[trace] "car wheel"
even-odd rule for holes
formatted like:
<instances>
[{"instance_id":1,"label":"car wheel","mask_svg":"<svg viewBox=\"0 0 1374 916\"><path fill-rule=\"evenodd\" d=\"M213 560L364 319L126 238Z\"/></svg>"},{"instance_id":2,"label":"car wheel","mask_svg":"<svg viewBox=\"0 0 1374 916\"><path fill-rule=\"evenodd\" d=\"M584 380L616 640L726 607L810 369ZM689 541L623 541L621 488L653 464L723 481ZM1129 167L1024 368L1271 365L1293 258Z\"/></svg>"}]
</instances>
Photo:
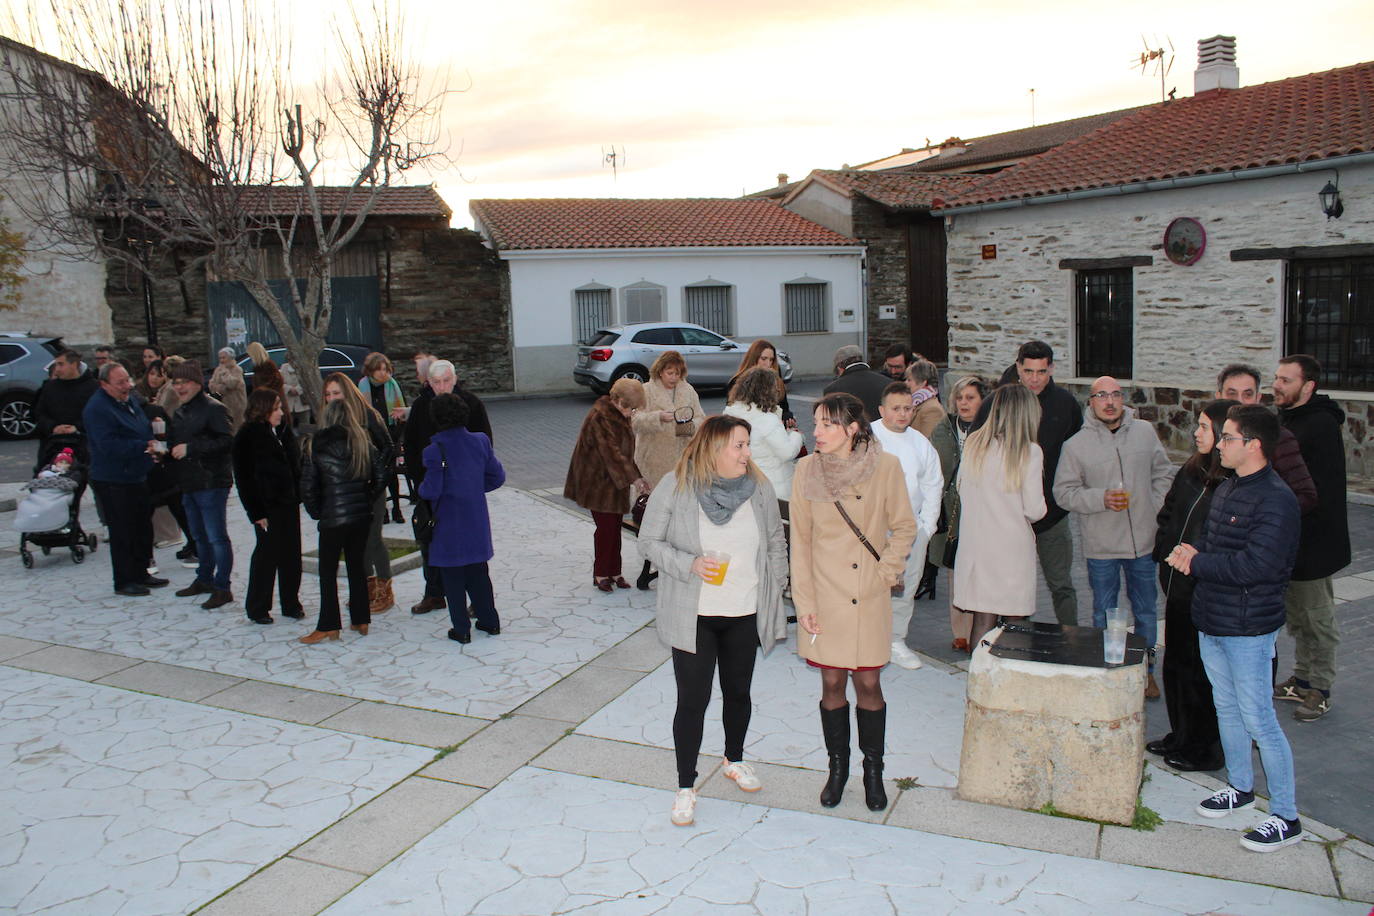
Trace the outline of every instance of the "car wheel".
<instances>
[{"instance_id":1,"label":"car wheel","mask_svg":"<svg viewBox=\"0 0 1374 916\"><path fill-rule=\"evenodd\" d=\"M648 371L641 366L635 365L627 365L617 370L612 377L612 383L621 379L626 378L642 382L648 382Z\"/></svg>"},{"instance_id":2,"label":"car wheel","mask_svg":"<svg viewBox=\"0 0 1374 916\"><path fill-rule=\"evenodd\" d=\"M22 439L33 435L36 429L36 421L33 414L33 408L30 398L23 394L10 394L0 401L0 437L8 439Z\"/></svg>"}]
</instances>

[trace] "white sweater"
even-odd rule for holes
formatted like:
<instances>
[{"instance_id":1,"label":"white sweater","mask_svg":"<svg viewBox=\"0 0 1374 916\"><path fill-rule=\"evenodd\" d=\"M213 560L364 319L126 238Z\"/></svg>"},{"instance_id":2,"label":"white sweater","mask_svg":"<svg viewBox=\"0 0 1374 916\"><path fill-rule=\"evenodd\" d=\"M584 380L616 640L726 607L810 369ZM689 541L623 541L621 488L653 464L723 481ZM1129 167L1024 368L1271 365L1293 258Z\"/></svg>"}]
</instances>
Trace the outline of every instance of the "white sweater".
<instances>
[{"instance_id":1,"label":"white sweater","mask_svg":"<svg viewBox=\"0 0 1374 916\"><path fill-rule=\"evenodd\" d=\"M752 459L772 485L779 500L790 500L793 474L797 457L803 443L803 436L799 431L789 430L783 425L780 407L766 413L752 405L736 402L725 406L724 414L743 419L750 423Z\"/></svg>"},{"instance_id":2,"label":"white sweater","mask_svg":"<svg viewBox=\"0 0 1374 916\"><path fill-rule=\"evenodd\" d=\"M927 539L933 534L938 522L944 483L938 455L926 437L915 429L908 428L899 433L892 432L880 422L872 424L873 433L885 451L896 456L902 465L913 514L916 518L920 535Z\"/></svg>"}]
</instances>

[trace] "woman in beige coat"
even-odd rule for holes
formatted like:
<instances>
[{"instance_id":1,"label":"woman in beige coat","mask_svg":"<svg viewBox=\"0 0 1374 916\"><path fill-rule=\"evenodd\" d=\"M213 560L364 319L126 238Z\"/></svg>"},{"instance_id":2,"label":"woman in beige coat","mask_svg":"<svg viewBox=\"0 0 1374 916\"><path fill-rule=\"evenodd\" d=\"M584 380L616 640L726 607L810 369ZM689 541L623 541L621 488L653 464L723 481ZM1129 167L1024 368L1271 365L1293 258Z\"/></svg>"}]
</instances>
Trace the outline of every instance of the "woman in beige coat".
<instances>
[{"instance_id":1,"label":"woman in beige coat","mask_svg":"<svg viewBox=\"0 0 1374 916\"><path fill-rule=\"evenodd\" d=\"M685 360L677 350L666 350L656 359L650 370L651 380L643 385L645 403L631 419L635 442L634 461L651 490L674 467L689 441L704 419L704 413L696 391L686 380L687 368ZM651 571L650 561L646 560L636 583L639 590L646 590L658 574Z\"/></svg>"},{"instance_id":2,"label":"woman in beige coat","mask_svg":"<svg viewBox=\"0 0 1374 916\"><path fill-rule=\"evenodd\" d=\"M798 640L800 655L822 672L821 722L829 760L829 777L819 799L824 807L838 806L848 778L850 735L847 682L854 681L859 746L864 758L864 789L869 810L883 810L887 803L882 777L886 710L879 675L890 659L892 618L890 589L900 582L917 531L902 468L896 457L883 453L864 417L863 404L851 394L836 393L823 397L815 407L816 452L797 463L791 505L791 587L801 629ZM846 515L867 541L868 547L845 519Z\"/></svg>"},{"instance_id":3,"label":"woman in beige coat","mask_svg":"<svg viewBox=\"0 0 1374 916\"><path fill-rule=\"evenodd\" d=\"M224 405L228 412L232 431L236 431L242 424L247 406L247 394L244 373L235 360L235 352L227 347L220 350L218 356L219 364L213 372L209 381L209 389Z\"/></svg>"},{"instance_id":4,"label":"woman in beige coat","mask_svg":"<svg viewBox=\"0 0 1374 916\"><path fill-rule=\"evenodd\" d=\"M1027 617L1035 613L1036 541L1031 525L1046 514L1042 477L1043 452L1035 441L1041 413L1037 398L1023 385L1003 385L994 392L986 423L967 437L958 474L960 506L960 545L955 561L952 602L972 617L970 645L974 650L999 617Z\"/></svg>"}]
</instances>

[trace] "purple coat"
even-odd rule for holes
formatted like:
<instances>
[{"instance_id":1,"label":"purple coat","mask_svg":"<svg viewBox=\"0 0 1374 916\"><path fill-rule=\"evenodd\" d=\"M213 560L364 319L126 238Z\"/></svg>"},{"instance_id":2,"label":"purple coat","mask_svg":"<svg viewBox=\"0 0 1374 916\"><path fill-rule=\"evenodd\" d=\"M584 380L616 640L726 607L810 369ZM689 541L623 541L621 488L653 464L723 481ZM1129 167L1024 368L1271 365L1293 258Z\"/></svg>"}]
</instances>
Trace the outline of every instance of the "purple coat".
<instances>
[{"instance_id":1,"label":"purple coat","mask_svg":"<svg viewBox=\"0 0 1374 916\"><path fill-rule=\"evenodd\" d=\"M490 440L484 435L457 427L435 433L422 455L425 472L419 494L433 505L436 522L427 560L432 567L452 567L487 562L493 555L490 520L485 494L502 486L505 481L505 471L495 455ZM441 448L448 467L441 466Z\"/></svg>"}]
</instances>

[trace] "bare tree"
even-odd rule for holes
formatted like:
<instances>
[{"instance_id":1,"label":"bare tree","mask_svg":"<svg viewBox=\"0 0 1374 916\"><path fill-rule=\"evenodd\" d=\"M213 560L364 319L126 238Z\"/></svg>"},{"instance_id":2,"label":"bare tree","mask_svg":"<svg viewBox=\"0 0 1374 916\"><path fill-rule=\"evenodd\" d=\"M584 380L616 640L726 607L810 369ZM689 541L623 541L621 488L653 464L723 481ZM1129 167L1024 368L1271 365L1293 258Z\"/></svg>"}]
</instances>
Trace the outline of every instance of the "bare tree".
<instances>
[{"instance_id":1,"label":"bare tree","mask_svg":"<svg viewBox=\"0 0 1374 916\"><path fill-rule=\"evenodd\" d=\"M278 332L311 403L319 400L318 358L333 319L333 269L339 255L358 235L374 208L380 190L441 155L437 125L446 88L430 88L406 47L403 24L393 0L380 0L336 23L331 36L338 65L306 91L297 86L288 67L293 52L285 21L262 16L252 0L31 0L22 20L9 23L11 30L41 22L49 33L24 36L52 47L57 59L8 53L0 107L6 114L0 149L13 164L16 203L53 243L123 262L146 274L171 261L187 275L204 270L216 279L241 282ZM286 278L286 296L274 294L272 277Z\"/></svg>"}]
</instances>

